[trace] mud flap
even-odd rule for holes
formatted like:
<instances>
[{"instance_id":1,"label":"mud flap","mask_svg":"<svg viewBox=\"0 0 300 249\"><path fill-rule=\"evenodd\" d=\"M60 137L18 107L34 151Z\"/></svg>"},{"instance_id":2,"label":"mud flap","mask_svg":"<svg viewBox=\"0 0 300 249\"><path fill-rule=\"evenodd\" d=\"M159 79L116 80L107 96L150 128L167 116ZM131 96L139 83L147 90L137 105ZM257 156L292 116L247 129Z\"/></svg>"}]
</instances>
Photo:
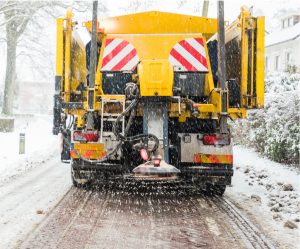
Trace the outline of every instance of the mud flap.
<instances>
[{"instance_id":1,"label":"mud flap","mask_svg":"<svg viewBox=\"0 0 300 249\"><path fill-rule=\"evenodd\" d=\"M70 149L71 137L69 132L67 133L66 134L65 132L61 134L62 138L62 143L61 147L62 145L61 152L61 162L65 163L69 163L70 159Z\"/></svg>"}]
</instances>

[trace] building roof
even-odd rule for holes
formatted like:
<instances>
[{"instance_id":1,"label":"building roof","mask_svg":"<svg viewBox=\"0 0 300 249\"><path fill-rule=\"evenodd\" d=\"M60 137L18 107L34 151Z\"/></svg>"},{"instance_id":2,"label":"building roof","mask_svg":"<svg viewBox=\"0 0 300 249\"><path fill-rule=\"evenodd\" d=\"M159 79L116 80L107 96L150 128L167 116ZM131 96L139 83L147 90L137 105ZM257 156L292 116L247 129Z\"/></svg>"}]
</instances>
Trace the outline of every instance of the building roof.
<instances>
[{"instance_id":1,"label":"building roof","mask_svg":"<svg viewBox=\"0 0 300 249\"><path fill-rule=\"evenodd\" d=\"M288 41L293 40L299 37L300 35L300 22L290 27L289 27L275 31L266 36L265 42L265 46L267 47L271 46Z\"/></svg>"},{"instance_id":2,"label":"building roof","mask_svg":"<svg viewBox=\"0 0 300 249\"><path fill-rule=\"evenodd\" d=\"M295 16L299 16L300 14L299 15L300 9L298 10L296 10L290 11L281 15L280 18L281 20Z\"/></svg>"}]
</instances>

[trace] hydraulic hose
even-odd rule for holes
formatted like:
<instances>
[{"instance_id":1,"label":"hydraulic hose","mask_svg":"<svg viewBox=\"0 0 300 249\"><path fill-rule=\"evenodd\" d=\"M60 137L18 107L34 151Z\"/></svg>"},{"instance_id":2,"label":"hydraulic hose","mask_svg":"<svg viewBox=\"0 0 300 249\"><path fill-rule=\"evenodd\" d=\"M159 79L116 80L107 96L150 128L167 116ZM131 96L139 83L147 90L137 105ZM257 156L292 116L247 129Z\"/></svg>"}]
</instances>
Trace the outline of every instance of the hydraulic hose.
<instances>
[{"instance_id":1,"label":"hydraulic hose","mask_svg":"<svg viewBox=\"0 0 300 249\"><path fill-rule=\"evenodd\" d=\"M135 109L133 109L130 114L128 121L128 122L125 129L124 133L125 137L128 133L132 123L135 116Z\"/></svg>"},{"instance_id":2,"label":"hydraulic hose","mask_svg":"<svg viewBox=\"0 0 300 249\"><path fill-rule=\"evenodd\" d=\"M142 134L131 136L126 136L129 130L135 115L135 109L138 103L139 93L138 87L133 87L133 88L136 92L135 97L134 99L126 109L119 115L113 125L113 126L112 130L114 134L119 142L112 151L107 154L106 156L101 159L97 160L91 160L84 157L76 150L73 150L76 155L82 160L86 162L94 164L98 164L106 161L118 151L123 142L129 142L131 143L138 140L145 139L153 139L154 141L154 145L152 149L148 152L152 152L156 151L159 145L159 140L155 135L151 134ZM124 135L119 132L117 128L117 125L124 116L131 111L129 119L124 132ZM68 140L67 143L70 147L70 143Z\"/></svg>"},{"instance_id":3,"label":"hydraulic hose","mask_svg":"<svg viewBox=\"0 0 300 249\"><path fill-rule=\"evenodd\" d=\"M113 132L117 139L122 141L123 142L131 142L142 139L143 138L153 139L155 143L153 147L150 151L151 152L152 152L156 151L159 145L159 140L155 135L151 134L141 134L133 136L127 137L126 134L129 131L130 126L132 122L133 117L131 116L133 115L131 112L128 123L124 132L125 133L123 136L117 129L117 125L124 116L131 111L132 112L134 112L136 107L138 103L139 91L137 87L136 89L136 94L134 99L131 103L117 118L113 125Z\"/></svg>"},{"instance_id":4,"label":"hydraulic hose","mask_svg":"<svg viewBox=\"0 0 300 249\"><path fill-rule=\"evenodd\" d=\"M100 163L101 163L108 160L110 157L114 155L119 148L121 144L121 142L119 142L113 150L102 158L103 159L95 160L91 160L84 157L80 154L77 150L73 149L74 153L82 160L86 162L95 164ZM71 145L69 141L63 136L64 141L66 142L69 147L71 147ZM64 130L63 133L67 131L65 130Z\"/></svg>"}]
</instances>

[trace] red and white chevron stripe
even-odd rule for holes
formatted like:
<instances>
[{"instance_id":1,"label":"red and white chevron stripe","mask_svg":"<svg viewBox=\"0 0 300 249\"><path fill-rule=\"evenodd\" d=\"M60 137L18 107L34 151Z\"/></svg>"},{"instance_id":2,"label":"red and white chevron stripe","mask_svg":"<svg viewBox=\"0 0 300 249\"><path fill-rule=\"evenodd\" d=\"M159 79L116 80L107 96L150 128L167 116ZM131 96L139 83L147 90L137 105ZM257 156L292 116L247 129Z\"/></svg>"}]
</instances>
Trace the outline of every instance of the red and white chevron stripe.
<instances>
[{"instance_id":1,"label":"red and white chevron stripe","mask_svg":"<svg viewBox=\"0 0 300 249\"><path fill-rule=\"evenodd\" d=\"M177 43L172 49L169 56L169 60L172 65L175 66L174 70L183 71L193 71L208 72L208 68L205 49L204 42L202 38L187 38Z\"/></svg>"},{"instance_id":2,"label":"red and white chevron stripe","mask_svg":"<svg viewBox=\"0 0 300 249\"><path fill-rule=\"evenodd\" d=\"M101 69L101 71L133 71L137 65L139 61L139 57L138 57L136 49L129 42L122 39L116 38L112 39L106 39L105 44Z\"/></svg>"}]
</instances>

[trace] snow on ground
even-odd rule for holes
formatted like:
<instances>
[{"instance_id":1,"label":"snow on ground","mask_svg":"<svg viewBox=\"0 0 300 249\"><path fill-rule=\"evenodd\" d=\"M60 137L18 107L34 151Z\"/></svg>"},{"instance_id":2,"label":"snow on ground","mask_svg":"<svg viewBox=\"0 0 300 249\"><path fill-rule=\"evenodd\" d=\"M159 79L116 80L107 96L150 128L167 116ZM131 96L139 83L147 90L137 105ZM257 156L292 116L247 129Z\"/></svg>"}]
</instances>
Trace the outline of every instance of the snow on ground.
<instances>
[{"instance_id":1,"label":"snow on ground","mask_svg":"<svg viewBox=\"0 0 300 249\"><path fill-rule=\"evenodd\" d=\"M11 133L0 133L0 236L0 248L15 248L22 240L26 238L26 234L36 227L55 206L59 201L71 187L70 165L60 163L59 144L59 137L52 135L52 116L46 115L17 115L15 119L15 131ZM26 140L26 153L23 155L19 155L19 132L25 132Z\"/></svg>"},{"instance_id":2,"label":"snow on ground","mask_svg":"<svg viewBox=\"0 0 300 249\"><path fill-rule=\"evenodd\" d=\"M282 164L276 163L261 157L255 151L239 146L234 146L234 162L235 172L232 184L233 186L226 191L226 197L233 202L244 212L249 216L249 218L273 240L278 248L300 248L299 234L300 228L300 187L299 170ZM46 210L53 206L60 197L70 186L70 179L65 177L70 170L57 164L58 168L54 170L51 161L55 160L59 161L59 138L51 134L52 126L52 116L42 115L38 116L17 116L15 122L15 131L12 133L0 133L0 188L2 195L6 196L6 193L19 193L21 199L27 196L32 189L32 185L25 194L15 190L10 191L9 184L6 190L1 187L4 183L17 176L22 175L31 168L37 168L26 177L28 177L36 171L38 176L40 171L47 171L47 175L52 174L56 174L57 169L62 170L58 175L54 175L52 181L61 181L62 185L60 188L53 187L54 194L50 194L52 205L47 198L44 205L38 196L33 205L30 205L28 216L24 221L24 226L28 223L28 219L32 219L36 214L34 210L38 208ZM25 132L26 140L26 153L23 155L19 155L19 149L18 145L20 132ZM12 214L15 212L11 207L12 216L8 219L17 221L12 224L11 230L3 227L5 231L9 230L9 235L15 229L13 225L17 224L18 218ZM48 189L48 183L42 179L37 185L45 184ZM10 224L5 219L1 224ZM36 224L37 220L33 219L32 224ZM20 180L25 179L24 181L29 182L22 176ZM19 216L24 210L20 209ZM14 187L19 181L12 185ZM12 203L8 199L8 203ZM39 193L39 186L37 190ZM12 239L12 237L5 235Z\"/></svg>"},{"instance_id":3,"label":"snow on ground","mask_svg":"<svg viewBox=\"0 0 300 249\"><path fill-rule=\"evenodd\" d=\"M59 202L71 187L70 166L60 162L59 151L56 149L56 157L55 155L48 161L26 172L14 179L0 186L0 248L9 249L18 248L19 243L26 238L27 234L37 227L53 209Z\"/></svg>"},{"instance_id":4,"label":"snow on ground","mask_svg":"<svg viewBox=\"0 0 300 249\"><path fill-rule=\"evenodd\" d=\"M235 172L233 177L232 188L228 188L225 195L254 220L257 226L261 228L277 244L278 248L300 248L300 183L299 170L286 165L277 163L261 157L255 151L239 146L234 146L234 162Z\"/></svg>"},{"instance_id":5,"label":"snow on ground","mask_svg":"<svg viewBox=\"0 0 300 249\"><path fill-rule=\"evenodd\" d=\"M48 115L17 115L15 119L15 128L13 133L4 133L0 132L0 185L12 178L17 176L34 167L48 160L52 157L59 146L58 136L52 135L52 116ZM19 135L21 132L25 132L25 154L19 156Z\"/></svg>"}]
</instances>

